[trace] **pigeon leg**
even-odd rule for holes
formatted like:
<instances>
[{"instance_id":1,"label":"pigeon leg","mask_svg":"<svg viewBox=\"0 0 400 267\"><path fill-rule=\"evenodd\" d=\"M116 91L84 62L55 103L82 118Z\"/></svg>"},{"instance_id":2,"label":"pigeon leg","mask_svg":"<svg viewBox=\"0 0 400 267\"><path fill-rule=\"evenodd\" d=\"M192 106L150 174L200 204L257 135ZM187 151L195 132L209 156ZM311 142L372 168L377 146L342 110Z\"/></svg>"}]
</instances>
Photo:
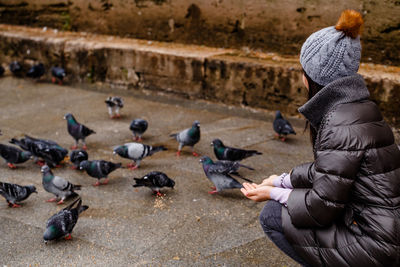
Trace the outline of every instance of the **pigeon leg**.
<instances>
[{"instance_id":1,"label":"pigeon leg","mask_svg":"<svg viewBox=\"0 0 400 267\"><path fill-rule=\"evenodd\" d=\"M83 147L82 148L83 150L87 150L87 146L85 142L85 139L82 139Z\"/></svg>"},{"instance_id":2,"label":"pigeon leg","mask_svg":"<svg viewBox=\"0 0 400 267\"><path fill-rule=\"evenodd\" d=\"M47 202L56 202L57 200L56 196L55 198L52 198L45 201Z\"/></svg>"},{"instance_id":3,"label":"pigeon leg","mask_svg":"<svg viewBox=\"0 0 400 267\"><path fill-rule=\"evenodd\" d=\"M112 107L108 107L108 112L111 119L113 119L114 118L113 113Z\"/></svg>"},{"instance_id":4,"label":"pigeon leg","mask_svg":"<svg viewBox=\"0 0 400 267\"><path fill-rule=\"evenodd\" d=\"M69 234L63 239L67 240L71 240L72 238L71 234Z\"/></svg>"},{"instance_id":5,"label":"pigeon leg","mask_svg":"<svg viewBox=\"0 0 400 267\"><path fill-rule=\"evenodd\" d=\"M286 138L284 137L282 137L281 140L283 142L285 142Z\"/></svg>"},{"instance_id":6,"label":"pigeon leg","mask_svg":"<svg viewBox=\"0 0 400 267\"><path fill-rule=\"evenodd\" d=\"M94 186L100 186L102 184L98 181L94 184L92 185Z\"/></svg>"},{"instance_id":7,"label":"pigeon leg","mask_svg":"<svg viewBox=\"0 0 400 267\"><path fill-rule=\"evenodd\" d=\"M42 160L40 160L35 163L40 166L44 166L45 164L46 163Z\"/></svg>"},{"instance_id":8,"label":"pigeon leg","mask_svg":"<svg viewBox=\"0 0 400 267\"><path fill-rule=\"evenodd\" d=\"M99 184L103 185L107 185L109 181L109 179L107 178L101 183Z\"/></svg>"},{"instance_id":9,"label":"pigeon leg","mask_svg":"<svg viewBox=\"0 0 400 267\"><path fill-rule=\"evenodd\" d=\"M16 169L16 166L11 163L7 163L7 166L11 169Z\"/></svg>"},{"instance_id":10,"label":"pigeon leg","mask_svg":"<svg viewBox=\"0 0 400 267\"><path fill-rule=\"evenodd\" d=\"M197 157L200 155L198 154L194 151L194 146L192 146L192 152L193 156Z\"/></svg>"},{"instance_id":11,"label":"pigeon leg","mask_svg":"<svg viewBox=\"0 0 400 267\"><path fill-rule=\"evenodd\" d=\"M219 192L216 190L212 190L214 191L210 191L207 193L212 194L217 194Z\"/></svg>"},{"instance_id":12,"label":"pigeon leg","mask_svg":"<svg viewBox=\"0 0 400 267\"><path fill-rule=\"evenodd\" d=\"M56 83L56 78L54 77L52 77L52 82L53 84Z\"/></svg>"},{"instance_id":13,"label":"pigeon leg","mask_svg":"<svg viewBox=\"0 0 400 267\"><path fill-rule=\"evenodd\" d=\"M153 192L157 195L155 196L161 197L165 195L163 194L159 191L155 191Z\"/></svg>"},{"instance_id":14,"label":"pigeon leg","mask_svg":"<svg viewBox=\"0 0 400 267\"><path fill-rule=\"evenodd\" d=\"M178 150L176 154L178 157L180 156L181 152L181 150Z\"/></svg>"},{"instance_id":15,"label":"pigeon leg","mask_svg":"<svg viewBox=\"0 0 400 267\"><path fill-rule=\"evenodd\" d=\"M138 139L136 140L140 142L142 141L142 140L141 136L139 135Z\"/></svg>"},{"instance_id":16,"label":"pigeon leg","mask_svg":"<svg viewBox=\"0 0 400 267\"><path fill-rule=\"evenodd\" d=\"M13 205L10 207L14 208L18 208L22 206L18 204L13 203L15 204L11 204Z\"/></svg>"}]
</instances>

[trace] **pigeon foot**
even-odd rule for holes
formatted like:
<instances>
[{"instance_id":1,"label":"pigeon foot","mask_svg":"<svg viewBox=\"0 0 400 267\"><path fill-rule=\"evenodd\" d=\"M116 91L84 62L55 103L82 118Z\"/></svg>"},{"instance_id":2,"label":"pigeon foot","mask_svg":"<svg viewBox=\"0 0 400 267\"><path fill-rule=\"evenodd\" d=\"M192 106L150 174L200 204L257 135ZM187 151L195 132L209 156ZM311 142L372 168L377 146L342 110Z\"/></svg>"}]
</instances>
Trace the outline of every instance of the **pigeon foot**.
<instances>
[{"instance_id":1,"label":"pigeon foot","mask_svg":"<svg viewBox=\"0 0 400 267\"><path fill-rule=\"evenodd\" d=\"M40 160L35 163L40 166L41 166L41 167L45 165L45 162L41 160Z\"/></svg>"},{"instance_id":2,"label":"pigeon foot","mask_svg":"<svg viewBox=\"0 0 400 267\"><path fill-rule=\"evenodd\" d=\"M16 169L16 166L11 163L7 163L7 166L11 169Z\"/></svg>"},{"instance_id":3,"label":"pigeon foot","mask_svg":"<svg viewBox=\"0 0 400 267\"><path fill-rule=\"evenodd\" d=\"M57 198L53 198L46 200L46 202L56 202L57 200Z\"/></svg>"},{"instance_id":4,"label":"pigeon foot","mask_svg":"<svg viewBox=\"0 0 400 267\"><path fill-rule=\"evenodd\" d=\"M67 240L71 240L72 238L71 234L69 234L63 239Z\"/></svg>"},{"instance_id":5,"label":"pigeon foot","mask_svg":"<svg viewBox=\"0 0 400 267\"><path fill-rule=\"evenodd\" d=\"M52 77L52 82L53 84L57 82L56 81L55 77Z\"/></svg>"},{"instance_id":6,"label":"pigeon foot","mask_svg":"<svg viewBox=\"0 0 400 267\"><path fill-rule=\"evenodd\" d=\"M207 192L210 194L217 194L219 192L215 190Z\"/></svg>"},{"instance_id":7,"label":"pigeon foot","mask_svg":"<svg viewBox=\"0 0 400 267\"><path fill-rule=\"evenodd\" d=\"M94 184L92 185L94 186L100 186L102 184L98 181Z\"/></svg>"},{"instance_id":8,"label":"pigeon foot","mask_svg":"<svg viewBox=\"0 0 400 267\"><path fill-rule=\"evenodd\" d=\"M101 183L99 184L103 185L107 185L109 181L108 177L107 179L106 179Z\"/></svg>"},{"instance_id":9,"label":"pigeon foot","mask_svg":"<svg viewBox=\"0 0 400 267\"><path fill-rule=\"evenodd\" d=\"M198 157L200 155L196 153L197 152L192 152L193 156Z\"/></svg>"},{"instance_id":10,"label":"pigeon foot","mask_svg":"<svg viewBox=\"0 0 400 267\"><path fill-rule=\"evenodd\" d=\"M85 145L83 145L82 149L85 150L87 150L87 146Z\"/></svg>"},{"instance_id":11,"label":"pigeon foot","mask_svg":"<svg viewBox=\"0 0 400 267\"><path fill-rule=\"evenodd\" d=\"M64 202L65 201L61 199L58 203L57 201L57 205L63 204Z\"/></svg>"},{"instance_id":12,"label":"pigeon foot","mask_svg":"<svg viewBox=\"0 0 400 267\"><path fill-rule=\"evenodd\" d=\"M179 157L181 153L180 149L179 151L177 151L176 155Z\"/></svg>"},{"instance_id":13,"label":"pigeon foot","mask_svg":"<svg viewBox=\"0 0 400 267\"><path fill-rule=\"evenodd\" d=\"M217 187L214 186L210 187L211 189L216 190L216 188Z\"/></svg>"},{"instance_id":14,"label":"pigeon foot","mask_svg":"<svg viewBox=\"0 0 400 267\"><path fill-rule=\"evenodd\" d=\"M72 145L74 146L71 146L72 151L73 150L77 149L77 145Z\"/></svg>"},{"instance_id":15,"label":"pigeon foot","mask_svg":"<svg viewBox=\"0 0 400 267\"><path fill-rule=\"evenodd\" d=\"M163 194L159 191L158 191L153 192L157 195L155 196L162 197L166 195L164 194Z\"/></svg>"},{"instance_id":16,"label":"pigeon foot","mask_svg":"<svg viewBox=\"0 0 400 267\"><path fill-rule=\"evenodd\" d=\"M10 204L8 205L12 208L18 208L22 206L18 204L16 204L8 203Z\"/></svg>"}]
</instances>

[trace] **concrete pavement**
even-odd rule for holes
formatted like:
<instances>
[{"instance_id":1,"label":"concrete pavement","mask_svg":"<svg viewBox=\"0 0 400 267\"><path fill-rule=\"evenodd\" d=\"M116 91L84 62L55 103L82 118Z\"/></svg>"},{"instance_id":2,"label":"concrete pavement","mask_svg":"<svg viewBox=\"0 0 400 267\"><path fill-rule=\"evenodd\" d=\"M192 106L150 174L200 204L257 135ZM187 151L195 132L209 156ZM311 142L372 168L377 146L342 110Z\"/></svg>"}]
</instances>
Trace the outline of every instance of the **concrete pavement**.
<instances>
[{"instance_id":1,"label":"concrete pavement","mask_svg":"<svg viewBox=\"0 0 400 267\"><path fill-rule=\"evenodd\" d=\"M70 241L63 240L45 245L42 240L46 220L66 205L59 206L44 201L52 196L42 188L40 168L30 161L11 171L5 164L0 164L0 181L35 185L39 191L23 203L23 207L16 209L8 208L4 199L0 198L0 264L10 266L68 266L73 265L138 266L298 266L277 249L265 236L258 222L258 215L265 203L255 203L244 198L238 190L227 191L214 196L208 194L211 183L205 176L198 158L193 157L188 147L179 159L175 155L178 144L168 135L190 126L195 119L201 122L201 142L195 147L198 154L214 156L209 143L215 138L220 138L228 145L260 150L263 155L246 159L244 163L253 167L257 171L241 170L242 175L259 182L268 175L288 171L296 165L313 159L307 134L302 134L303 120L292 119L298 134L284 143L274 140L271 120L273 114L260 110L243 110L200 101L183 101L155 95L146 97L132 95L130 91L117 91L113 93L122 95L126 104L122 110L123 118L119 120L109 120L104 100L111 94L103 92L31 82L32 81L7 77L0 80L0 128L4 134L0 138L1 143L7 143L9 139L27 134L37 137L54 140L67 149L74 143L67 131L63 114L72 112L78 121L95 130L96 134L87 138L89 159L103 159L126 164L130 161L112 155L113 146L131 141L132 135L129 129L129 122L136 117L149 120L149 127L143 138L144 143L152 145L165 145L169 150L144 159L139 170L120 169L110 174L110 182L108 186L93 187L94 179L67 166L53 170L55 174L83 186L80 192L83 203L91 207L82 214L74 230ZM176 181L175 189L161 190L167 195L157 199L148 188L132 188L132 178L141 176L153 170L163 171Z\"/></svg>"}]
</instances>

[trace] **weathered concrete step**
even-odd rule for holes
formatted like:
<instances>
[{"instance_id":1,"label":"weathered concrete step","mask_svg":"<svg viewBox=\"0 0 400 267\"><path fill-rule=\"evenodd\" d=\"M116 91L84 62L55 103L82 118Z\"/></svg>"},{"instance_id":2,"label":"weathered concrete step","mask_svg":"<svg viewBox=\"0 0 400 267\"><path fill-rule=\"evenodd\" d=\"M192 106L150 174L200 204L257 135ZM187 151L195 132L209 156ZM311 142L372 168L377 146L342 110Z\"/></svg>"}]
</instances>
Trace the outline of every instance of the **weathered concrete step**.
<instances>
[{"instance_id":1,"label":"weathered concrete step","mask_svg":"<svg viewBox=\"0 0 400 267\"><path fill-rule=\"evenodd\" d=\"M5 25L0 25L0 55L4 64L18 59L25 65L29 65L36 61L41 61L48 67L55 65L60 65L67 69L69 83L78 83L98 87L106 85L112 88L123 88L137 90L149 90L161 91L193 99L205 99L228 104L249 106L272 110L279 109L292 115L297 113L297 108L305 102L307 94L301 79L302 71L297 57L285 57L270 53L262 53L229 49L222 49L199 46L157 42L83 33L61 32L54 30ZM400 110L397 105L400 101L400 67L366 64L362 64L360 72L365 78L373 99L377 102L388 120L396 124L400 124ZM50 79L48 71L46 79Z\"/></svg>"}]
</instances>

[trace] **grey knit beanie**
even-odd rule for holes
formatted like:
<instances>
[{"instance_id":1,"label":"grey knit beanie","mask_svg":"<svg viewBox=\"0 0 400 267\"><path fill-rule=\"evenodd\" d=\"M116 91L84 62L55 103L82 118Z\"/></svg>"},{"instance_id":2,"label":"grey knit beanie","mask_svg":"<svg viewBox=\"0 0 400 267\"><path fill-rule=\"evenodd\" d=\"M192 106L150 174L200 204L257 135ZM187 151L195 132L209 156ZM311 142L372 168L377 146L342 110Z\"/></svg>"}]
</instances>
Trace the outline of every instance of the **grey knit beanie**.
<instances>
[{"instance_id":1,"label":"grey knit beanie","mask_svg":"<svg viewBox=\"0 0 400 267\"><path fill-rule=\"evenodd\" d=\"M361 45L359 36L363 22L361 14L353 10L345 10L342 14L336 26L328 27L311 34L301 48L300 58L300 62L304 70L313 81L323 86L328 84L336 79L356 74L359 68L361 53Z\"/></svg>"}]
</instances>

